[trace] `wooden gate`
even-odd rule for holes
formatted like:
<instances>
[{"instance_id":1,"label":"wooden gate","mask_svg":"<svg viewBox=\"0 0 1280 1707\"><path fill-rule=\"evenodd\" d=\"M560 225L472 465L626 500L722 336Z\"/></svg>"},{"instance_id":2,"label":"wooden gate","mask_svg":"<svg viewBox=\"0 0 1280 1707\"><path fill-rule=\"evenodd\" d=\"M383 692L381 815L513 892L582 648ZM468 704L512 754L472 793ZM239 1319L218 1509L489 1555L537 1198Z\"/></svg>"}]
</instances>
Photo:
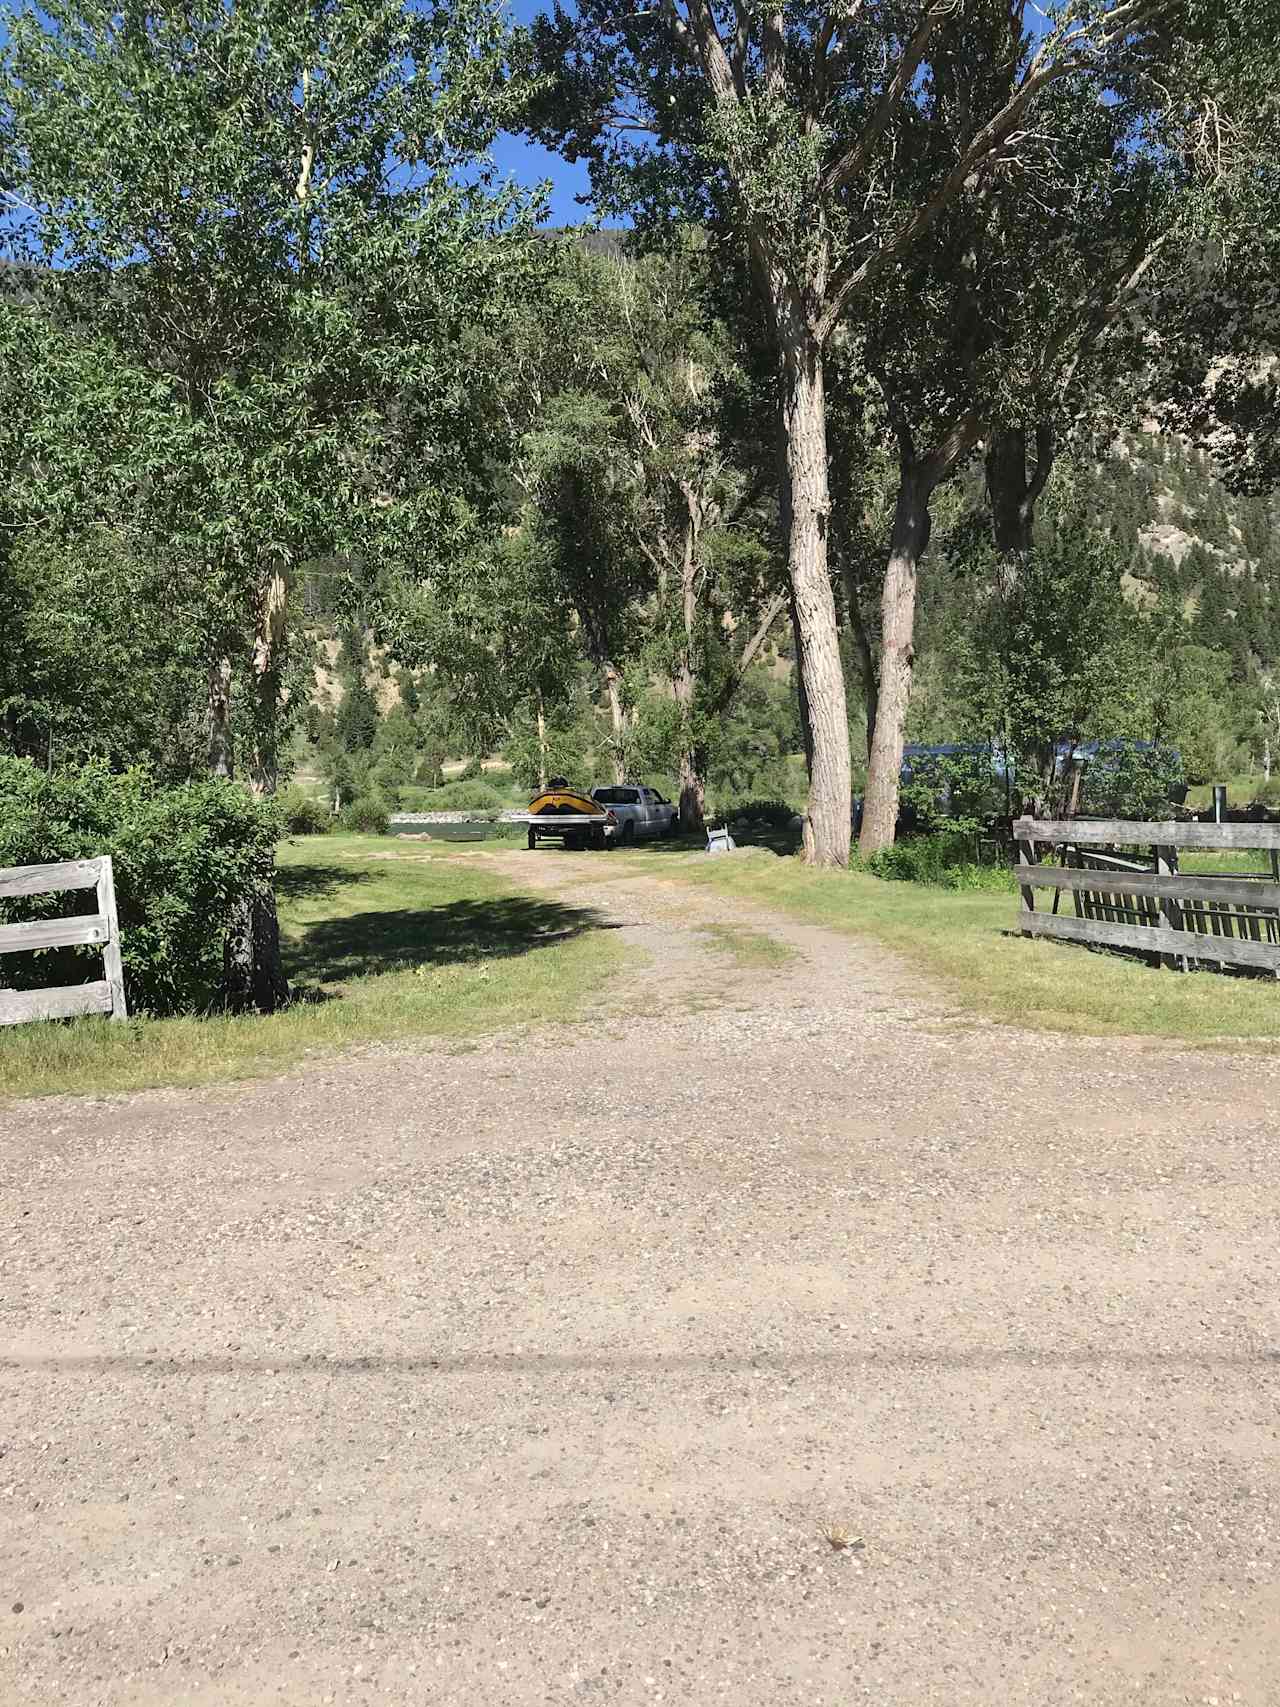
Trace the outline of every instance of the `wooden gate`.
<instances>
[{"instance_id":1,"label":"wooden gate","mask_svg":"<svg viewBox=\"0 0 1280 1707\"><path fill-rule=\"evenodd\" d=\"M1022 818L1013 825L1020 856L1015 871L1022 893L1021 929L1025 934L1153 953L1167 965L1182 967L1200 962L1247 967L1280 975L1280 825L1072 819L1059 821ZM1262 850L1270 854L1268 872L1222 874L1179 871L1179 849L1231 852ZM1035 890L1053 889L1052 908L1036 910ZM1153 850L1147 861L1119 852L1138 846ZM1057 863L1039 863L1042 848L1057 856ZM1071 914L1059 911L1065 895L1072 901Z\"/></svg>"},{"instance_id":2,"label":"wooden gate","mask_svg":"<svg viewBox=\"0 0 1280 1707\"><path fill-rule=\"evenodd\" d=\"M111 856L92 859L0 869L0 899L88 889L96 889L96 913L17 924L0 925L0 955L78 945L93 945L102 948L105 976L99 981L65 987L20 991L0 989L0 1025L102 1012L117 1020L127 1017Z\"/></svg>"}]
</instances>

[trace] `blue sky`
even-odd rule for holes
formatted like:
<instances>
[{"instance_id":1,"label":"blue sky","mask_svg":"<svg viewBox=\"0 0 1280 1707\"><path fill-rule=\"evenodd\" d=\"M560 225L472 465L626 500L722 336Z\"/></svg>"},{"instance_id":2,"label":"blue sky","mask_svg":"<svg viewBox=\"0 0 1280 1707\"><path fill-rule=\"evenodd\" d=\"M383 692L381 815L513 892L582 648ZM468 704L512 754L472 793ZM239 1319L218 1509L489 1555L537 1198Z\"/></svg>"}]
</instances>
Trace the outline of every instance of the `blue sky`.
<instances>
[{"instance_id":1,"label":"blue sky","mask_svg":"<svg viewBox=\"0 0 1280 1707\"><path fill-rule=\"evenodd\" d=\"M551 222L558 225L581 223L590 216L590 209L578 205L573 198L588 192L588 177L585 164L571 165L542 147L521 137L503 136L493 150L500 171L528 187L547 180L551 182ZM541 0L511 0L510 11L521 22L527 22L550 7Z\"/></svg>"},{"instance_id":2,"label":"blue sky","mask_svg":"<svg viewBox=\"0 0 1280 1707\"><path fill-rule=\"evenodd\" d=\"M587 172L584 164L571 165L538 145L520 137L505 135L498 140L493 151L497 165L503 174L528 187L550 179L552 185L550 223L557 225L580 224L590 216L590 209L578 205L573 197L586 193L588 188Z\"/></svg>"}]
</instances>

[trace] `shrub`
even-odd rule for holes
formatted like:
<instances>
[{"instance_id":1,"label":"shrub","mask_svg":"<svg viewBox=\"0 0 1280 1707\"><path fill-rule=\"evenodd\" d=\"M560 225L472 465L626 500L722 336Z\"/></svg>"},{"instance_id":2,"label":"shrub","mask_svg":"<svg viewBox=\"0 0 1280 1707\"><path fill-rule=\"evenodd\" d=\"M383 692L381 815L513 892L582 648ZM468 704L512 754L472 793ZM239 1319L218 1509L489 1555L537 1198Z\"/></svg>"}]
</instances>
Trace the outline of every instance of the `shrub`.
<instances>
[{"instance_id":1,"label":"shrub","mask_svg":"<svg viewBox=\"0 0 1280 1707\"><path fill-rule=\"evenodd\" d=\"M779 799L749 799L730 803L717 809L715 817L730 822L758 825L776 829L787 829L797 815L794 807Z\"/></svg>"},{"instance_id":2,"label":"shrub","mask_svg":"<svg viewBox=\"0 0 1280 1707\"><path fill-rule=\"evenodd\" d=\"M358 797L343 808L339 816L339 823L343 829L358 833L381 835L386 834L389 826L389 808L381 797L369 794Z\"/></svg>"},{"instance_id":3,"label":"shrub","mask_svg":"<svg viewBox=\"0 0 1280 1707\"><path fill-rule=\"evenodd\" d=\"M1180 762L1173 752L1161 749L1141 749L1117 743L1115 747L1101 751L1086 768L1081 791L1081 810L1093 815L1146 820L1167 817L1170 802L1184 800L1186 790Z\"/></svg>"},{"instance_id":4,"label":"shrub","mask_svg":"<svg viewBox=\"0 0 1280 1707\"><path fill-rule=\"evenodd\" d=\"M472 810L479 811L499 809L502 805L502 796L485 782L473 780L467 781L458 779L432 791L422 791L420 810Z\"/></svg>"},{"instance_id":5,"label":"shrub","mask_svg":"<svg viewBox=\"0 0 1280 1707\"><path fill-rule=\"evenodd\" d=\"M284 829L291 835L323 834L330 828L331 815L325 803L296 786L292 785L279 793L277 804Z\"/></svg>"},{"instance_id":6,"label":"shrub","mask_svg":"<svg viewBox=\"0 0 1280 1707\"><path fill-rule=\"evenodd\" d=\"M1005 865L985 865L978 862L976 840L972 836L950 832L905 837L859 864L873 875L886 880L915 882L954 890L992 889L1012 890L1015 886L1011 870Z\"/></svg>"},{"instance_id":7,"label":"shrub","mask_svg":"<svg viewBox=\"0 0 1280 1707\"><path fill-rule=\"evenodd\" d=\"M132 1011L159 1014L206 1011L217 1004L222 988L224 939L235 903L270 886L280 819L274 802L253 799L242 787L225 780L212 778L161 788L145 770L114 774L100 764L49 774L22 760L0 758L0 867L112 855L127 998ZM68 949L5 957L2 971L11 988L74 983L102 961L94 949ZM3 903L5 918L62 917L87 910L83 892Z\"/></svg>"},{"instance_id":8,"label":"shrub","mask_svg":"<svg viewBox=\"0 0 1280 1707\"><path fill-rule=\"evenodd\" d=\"M976 743L974 749L947 754L916 751L903 767L907 774L901 786L899 820L907 830L945 834L969 834L1001 813L1006 807L1004 784L996 768L991 749Z\"/></svg>"}]
</instances>

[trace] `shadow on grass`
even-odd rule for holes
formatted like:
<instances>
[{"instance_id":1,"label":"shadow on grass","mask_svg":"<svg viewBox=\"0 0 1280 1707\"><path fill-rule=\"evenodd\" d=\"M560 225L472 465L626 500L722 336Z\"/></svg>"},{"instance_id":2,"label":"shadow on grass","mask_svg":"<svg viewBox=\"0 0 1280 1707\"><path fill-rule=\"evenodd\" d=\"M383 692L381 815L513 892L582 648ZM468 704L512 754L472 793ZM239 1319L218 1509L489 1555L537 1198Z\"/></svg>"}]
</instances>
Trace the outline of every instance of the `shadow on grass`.
<instances>
[{"instance_id":1,"label":"shadow on grass","mask_svg":"<svg viewBox=\"0 0 1280 1707\"><path fill-rule=\"evenodd\" d=\"M480 901L459 900L424 909L379 910L315 923L285 949L289 978L320 983L340 982L358 977L478 959L505 958L578 935L585 930L615 928L593 910L529 897L519 896Z\"/></svg>"},{"instance_id":2,"label":"shadow on grass","mask_svg":"<svg viewBox=\"0 0 1280 1707\"><path fill-rule=\"evenodd\" d=\"M780 856L789 856L800 849L800 835L790 829L774 831L767 828L753 829L732 832L738 848L761 848ZM657 840L644 840L629 844L621 850L633 855L653 856L706 851L706 837L691 835Z\"/></svg>"},{"instance_id":3,"label":"shadow on grass","mask_svg":"<svg viewBox=\"0 0 1280 1707\"><path fill-rule=\"evenodd\" d=\"M274 876L274 885L278 902L326 898L342 890L372 881L375 874L339 865L316 864L277 866Z\"/></svg>"}]
</instances>

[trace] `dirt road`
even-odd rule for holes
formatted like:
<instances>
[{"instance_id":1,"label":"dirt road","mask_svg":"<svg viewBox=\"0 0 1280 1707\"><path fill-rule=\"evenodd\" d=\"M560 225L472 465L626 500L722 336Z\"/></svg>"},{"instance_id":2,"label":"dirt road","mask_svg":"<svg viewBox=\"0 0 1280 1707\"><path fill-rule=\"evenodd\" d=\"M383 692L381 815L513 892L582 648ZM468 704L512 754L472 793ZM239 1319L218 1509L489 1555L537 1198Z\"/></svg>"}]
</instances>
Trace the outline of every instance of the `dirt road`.
<instances>
[{"instance_id":1,"label":"dirt road","mask_svg":"<svg viewBox=\"0 0 1280 1707\"><path fill-rule=\"evenodd\" d=\"M606 908L648 961L590 1026L458 1052L382 1053L248 1088L25 1106L1 1112L0 1700L7 1704L466 1703L896 1704L1251 1703L1280 1702L1280 1296L1275 1061L1073 1042L970 1025L874 947L757 917L795 955L776 971L744 971L709 927L744 915L652 877L583 888L598 864L551 854L506 857L527 879Z\"/></svg>"}]
</instances>

